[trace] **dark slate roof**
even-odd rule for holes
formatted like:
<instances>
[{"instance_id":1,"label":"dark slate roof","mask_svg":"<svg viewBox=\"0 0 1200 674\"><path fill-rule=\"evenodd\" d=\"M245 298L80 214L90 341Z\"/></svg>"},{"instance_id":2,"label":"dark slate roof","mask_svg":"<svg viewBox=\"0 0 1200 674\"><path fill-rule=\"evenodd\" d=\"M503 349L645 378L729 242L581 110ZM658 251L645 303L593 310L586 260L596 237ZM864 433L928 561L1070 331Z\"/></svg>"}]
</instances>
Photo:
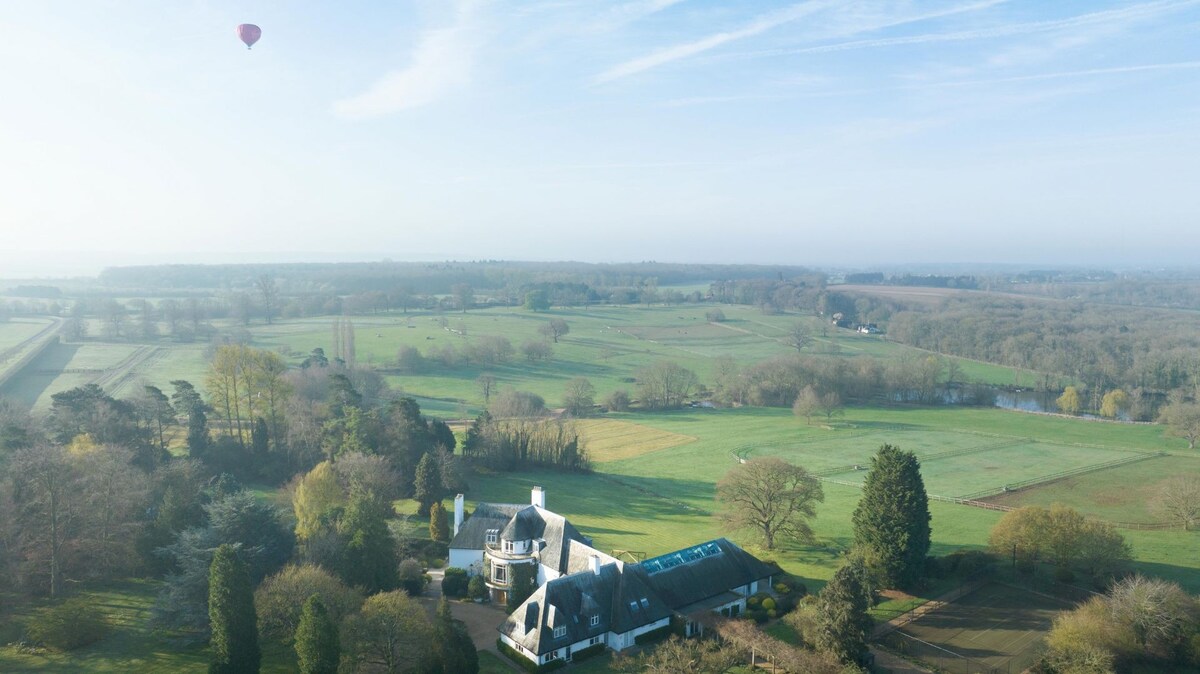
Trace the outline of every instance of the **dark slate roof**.
<instances>
[{"instance_id":1,"label":"dark slate roof","mask_svg":"<svg viewBox=\"0 0 1200 674\"><path fill-rule=\"evenodd\" d=\"M498 628L501 632L530 651L538 655L612 631L620 633L669 617L672 612L647 586L640 574L624 572L618 564L606 564L598 574L590 571L573 574L549 581L540 588ZM566 635L554 638L554 627L566 627ZM599 624L593 627L590 620L593 615L600 616Z\"/></svg>"},{"instance_id":2,"label":"dark slate roof","mask_svg":"<svg viewBox=\"0 0 1200 674\"><path fill-rule=\"evenodd\" d=\"M544 541L544 546L535 546L541 563L561 573L567 573L571 557L570 546L573 541L590 547L592 540L581 533L562 516L533 505L499 504L479 503L474 512L465 522L450 544L449 548L482 550L485 546L487 529L499 529L499 539L517 541L523 540Z\"/></svg>"},{"instance_id":3,"label":"dark slate roof","mask_svg":"<svg viewBox=\"0 0 1200 674\"><path fill-rule=\"evenodd\" d=\"M568 572L570 556L570 545L572 541L591 547L592 540L581 533L563 517L554 513L538 508L533 508L539 516L543 524L541 531L532 538L536 540L541 539L545 541L545 546L539 551L539 559L541 563L563 574Z\"/></svg>"},{"instance_id":4,"label":"dark slate roof","mask_svg":"<svg viewBox=\"0 0 1200 674\"><path fill-rule=\"evenodd\" d=\"M604 632L624 633L659 620L679 611L691 613L734 601L739 597L732 589L772 576L776 569L754 557L723 537L682 551L704 548L704 556L683 554L675 564L624 564L577 542L568 543L572 573L550 581L540 588L498 628L501 632L539 656L555 649L590 638ZM592 554L601 554L602 565L598 574L587 568L587 558ZM553 638L553 628L560 625L567 627L566 636L557 639ZM591 628L589 618L597 612L600 617L600 625ZM573 571L581 564L584 570Z\"/></svg>"},{"instance_id":5,"label":"dark slate roof","mask_svg":"<svg viewBox=\"0 0 1200 674\"><path fill-rule=\"evenodd\" d=\"M719 548L719 552L660 570L649 572L640 564L636 566L646 575L648 583L661 597L665 603L675 610L703 601L733 588L766 578L777 572L774 567L763 562L726 539L722 538L711 542Z\"/></svg>"},{"instance_id":6,"label":"dark slate roof","mask_svg":"<svg viewBox=\"0 0 1200 674\"><path fill-rule=\"evenodd\" d=\"M519 504L500 504L478 503L473 512L464 522L458 533L450 542L449 547L453 549L467 549L480 550L484 549L486 540L486 531L490 529L503 530L512 518L523 509L531 507Z\"/></svg>"},{"instance_id":7,"label":"dark slate roof","mask_svg":"<svg viewBox=\"0 0 1200 674\"><path fill-rule=\"evenodd\" d=\"M620 567L625 563L586 544L577 540L570 540L566 550L567 557L565 574L571 574L583 571L590 571L590 557L599 556L601 566L615 562Z\"/></svg>"}]
</instances>

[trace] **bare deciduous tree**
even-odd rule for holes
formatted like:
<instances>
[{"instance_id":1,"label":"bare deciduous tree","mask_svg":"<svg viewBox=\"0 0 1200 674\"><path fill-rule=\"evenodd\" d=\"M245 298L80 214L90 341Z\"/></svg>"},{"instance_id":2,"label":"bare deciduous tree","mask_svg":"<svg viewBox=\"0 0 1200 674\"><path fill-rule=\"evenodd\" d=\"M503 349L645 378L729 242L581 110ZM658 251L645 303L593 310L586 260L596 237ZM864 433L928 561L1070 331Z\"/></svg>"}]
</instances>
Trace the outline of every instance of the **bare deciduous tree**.
<instances>
[{"instance_id":1,"label":"bare deciduous tree","mask_svg":"<svg viewBox=\"0 0 1200 674\"><path fill-rule=\"evenodd\" d=\"M1181 522L1185 530L1189 530L1200 518L1200 477L1184 475L1172 478L1164 483L1155 497L1151 504L1153 510L1158 513L1173 520Z\"/></svg>"},{"instance_id":2,"label":"bare deciduous tree","mask_svg":"<svg viewBox=\"0 0 1200 674\"><path fill-rule=\"evenodd\" d=\"M825 500L820 482L803 468L774 457L752 459L732 469L717 483L717 500L725 506L723 519L727 527L734 530L747 529L756 531L768 550L774 549L777 541L783 539L805 542L813 540L813 533L808 521L816 515L815 504Z\"/></svg>"}]
</instances>

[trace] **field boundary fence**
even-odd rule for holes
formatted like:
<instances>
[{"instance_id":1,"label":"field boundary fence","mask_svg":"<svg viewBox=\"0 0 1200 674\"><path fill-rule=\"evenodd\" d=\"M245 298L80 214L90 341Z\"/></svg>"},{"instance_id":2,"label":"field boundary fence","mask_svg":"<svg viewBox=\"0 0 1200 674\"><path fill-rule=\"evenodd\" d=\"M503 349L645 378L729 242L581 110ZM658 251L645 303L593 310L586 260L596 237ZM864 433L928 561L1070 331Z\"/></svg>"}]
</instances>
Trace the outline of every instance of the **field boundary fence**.
<instances>
[{"instance_id":1,"label":"field boundary fence","mask_svg":"<svg viewBox=\"0 0 1200 674\"><path fill-rule=\"evenodd\" d=\"M1029 487L1102 470L1160 457L1167 456L1164 452L1149 453L1137 452L1132 455L1097 464L1093 464L1006 484L1001 486L962 495L958 498L970 501L976 500L1009 492L1022 490Z\"/></svg>"}]
</instances>

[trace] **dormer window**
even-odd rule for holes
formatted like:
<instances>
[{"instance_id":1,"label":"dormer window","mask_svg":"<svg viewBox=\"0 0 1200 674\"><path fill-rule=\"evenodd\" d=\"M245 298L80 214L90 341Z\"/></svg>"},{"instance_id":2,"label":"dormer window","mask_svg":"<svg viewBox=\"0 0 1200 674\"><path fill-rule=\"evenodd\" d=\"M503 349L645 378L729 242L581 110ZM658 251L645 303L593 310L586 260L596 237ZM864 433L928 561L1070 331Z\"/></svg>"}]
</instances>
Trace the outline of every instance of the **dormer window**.
<instances>
[{"instance_id":1,"label":"dormer window","mask_svg":"<svg viewBox=\"0 0 1200 674\"><path fill-rule=\"evenodd\" d=\"M555 627L553 633L555 639L565 637L566 633L566 626L558 626L560 627Z\"/></svg>"},{"instance_id":2,"label":"dormer window","mask_svg":"<svg viewBox=\"0 0 1200 674\"><path fill-rule=\"evenodd\" d=\"M495 545L497 541L499 529L490 529L486 531L486 543L489 545Z\"/></svg>"},{"instance_id":3,"label":"dormer window","mask_svg":"<svg viewBox=\"0 0 1200 674\"><path fill-rule=\"evenodd\" d=\"M648 609L649 604L647 598L644 597L639 600L643 609Z\"/></svg>"},{"instance_id":4,"label":"dormer window","mask_svg":"<svg viewBox=\"0 0 1200 674\"><path fill-rule=\"evenodd\" d=\"M504 540L502 546L503 544L503 551L507 553L512 553L514 550L514 542L509 540Z\"/></svg>"},{"instance_id":5,"label":"dormer window","mask_svg":"<svg viewBox=\"0 0 1200 674\"><path fill-rule=\"evenodd\" d=\"M599 625L600 621L600 615L594 615L590 617L589 624L591 627L595 627Z\"/></svg>"},{"instance_id":6,"label":"dormer window","mask_svg":"<svg viewBox=\"0 0 1200 674\"><path fill-rule=\"evenodd\" d=\"M629 607L631 611L636 611L638 608L638 602L636 601L632 601L629 603Z\"/></svg>"}]
</instances>

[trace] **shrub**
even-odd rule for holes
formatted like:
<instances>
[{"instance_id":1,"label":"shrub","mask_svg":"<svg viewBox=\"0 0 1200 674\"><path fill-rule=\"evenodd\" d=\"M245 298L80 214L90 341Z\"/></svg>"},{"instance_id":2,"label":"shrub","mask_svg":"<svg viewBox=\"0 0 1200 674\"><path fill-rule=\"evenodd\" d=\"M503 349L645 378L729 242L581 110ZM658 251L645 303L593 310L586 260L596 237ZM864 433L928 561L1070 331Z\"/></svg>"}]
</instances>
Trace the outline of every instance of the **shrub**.
<instances>
[{"instance_id":1,"label":"shrub","mask_svg":"<svg viewBox=\"0 0 1200 674\"><path fill-rule=\"evenodd\" d=\"M1031 575L1036 571L1036 566L1034 562L1030 560L1019 560L1016 565L1016 568L1018 572L1024 575Z\"/></svg>"},{"instance_id":2,"label":"shrub","mask_svg":"<svg viewBox=\"0 0 1200 674\"><path fill-rule=\"evenodd\" d=\"M775 591L780 594L789 594L793 589L783 582L778 582L774 586Z\"/></svg>"},{"instance_id":3,"label":"shrub","mask_svg":"<svg viewBox=\"0 0 1200 674\"><path fill-rule=\"evenodd\" d=\"M502 654L519 667L530 674L541 674L563 668L568 664L563 660L556 660L540 665L530 660L520 653L506 644L499 637L496 642L498 649Z\"/></svg>"},{"instance_id":4,"label":"shrub","mask_svg":"<svg viewBox=\"0 0 1200 674\"><path fill-rule=\"evenodd\" d=\"M299 624L303 606L309 597L317 595L335 623L360 609L364 599L360 591L348 587L337 578L324 569L313 565L289 565L276 574L265 579L255 591L255 604L258 621L258 630L265 639L274 639L289 642Z\"/></svg>"},{"instance_id":5,"label":"shrub","mask_svg":"<svg viewBox=\"0 0 1200 674\"><path fill-rule=\"evenodd\" d=\"M776 603L774 599L770 597L766 597L761 603L763 609L769 611L776 608Z\"/></svg>"},{"instance_id":6,"label":"shrub","mask_svg":"<svg viewBox=\"0 0 1200 674\"><path fill-rule=\"evenodd\" d=\"M97 642L106 636L110 628L103 612L90 600L83 598L73 598L53 607L40 610L28 621L27 630L30 640L56 650L69 651Z\"/></svg>"},{"instance_id":7,"label":"shrub","mask_svg":"<svg viewBox=\"0 0 1200 674\"><path fill-rule=\"evenodd\" d=\"M571 653L572 662L579 663L596 656L602 654L606 651L606 644L599 643Z\"/></svg>"},{"instance_id":8,"label":"shrub","mask_svg":"<svg viewBox=\"0 0 1200 674\"><path fill-rule=\"evenodd\" d=\"M455 598L463 597L467 594L469 585L470 579L466 570L454 567L450 567L445 570L442 585L442 592L445 596Z\"/></svg>"},{"instance_id":9,"label":"shrub","mask_svg":"<svg viewBox=\"0 0 1200 674\"><path fill-rule=\"evenodd\" d=\"M1072 583L1075 579L1075 575L1073 571L1066 567L1059 567L1055 569L1054 577L1057 582L1064 583Z\"/></svg>"},{"instance_id":10,"label":"shrub","mask_svg":"<svg viewBox=\"0 0 1200 674\"><path fill-rule=\"evenodd\" d=\"M753 607L758 605L760 600L757 596L752 596L748 598L747 603L748 607Z\"/></svg>"},{"instance_id":11,"label":"shrub","mask_svg":"<svg viewBox=\"0 0 1200 674\"><path fill-rule=\"evenodd\" d=\"M665 639L671 634L671 626L668 624L637 636L635 639L635 645L643 645L656 643Z\"/></svg>"},{"instance_id":12,"label":"shrub","mask_svg":"<svg viewBox=\"0 0 1200 674\"><path fill-rule=\"evenodd\" d=\"M398 573L401 587L412 597L416 597L422 594L426 585L430 579L428 575L424 573L424 569L419 561L412 559L406 559L400 563Z\"/></svg>"},{"instance_id":13,"label":"shrub","mask_svg":"<svg viewBox=\"0 0 1200 674\"><path fill-rule=\"evenodd\" d=\"M778 617L778 613L776 610L772 609L767 611L769 618L774 619Z\"/></svg>"},{"instance_id":14,"label":"shrub","mask_svg":"<svg viewBox=\"0 0 1200 674\"><path fill-rule=\"evenodd\" d=\"M488 593L485 580L482 575L477 575L470 578L468 585L468 595L471 599L478 600L483 600L488 597Z\"/></svg>"},{"instance_id":15,"label":"shrub","mask_svg":"<svg viewBox=\"0 0 1200 674\"><path fill-rule=\"evenodd\" d=\"M769 618L767 611L759 609L761 610L747 611L746 615L756 623L761 624L765 623Z\"/></svg>"}]
</instances>

